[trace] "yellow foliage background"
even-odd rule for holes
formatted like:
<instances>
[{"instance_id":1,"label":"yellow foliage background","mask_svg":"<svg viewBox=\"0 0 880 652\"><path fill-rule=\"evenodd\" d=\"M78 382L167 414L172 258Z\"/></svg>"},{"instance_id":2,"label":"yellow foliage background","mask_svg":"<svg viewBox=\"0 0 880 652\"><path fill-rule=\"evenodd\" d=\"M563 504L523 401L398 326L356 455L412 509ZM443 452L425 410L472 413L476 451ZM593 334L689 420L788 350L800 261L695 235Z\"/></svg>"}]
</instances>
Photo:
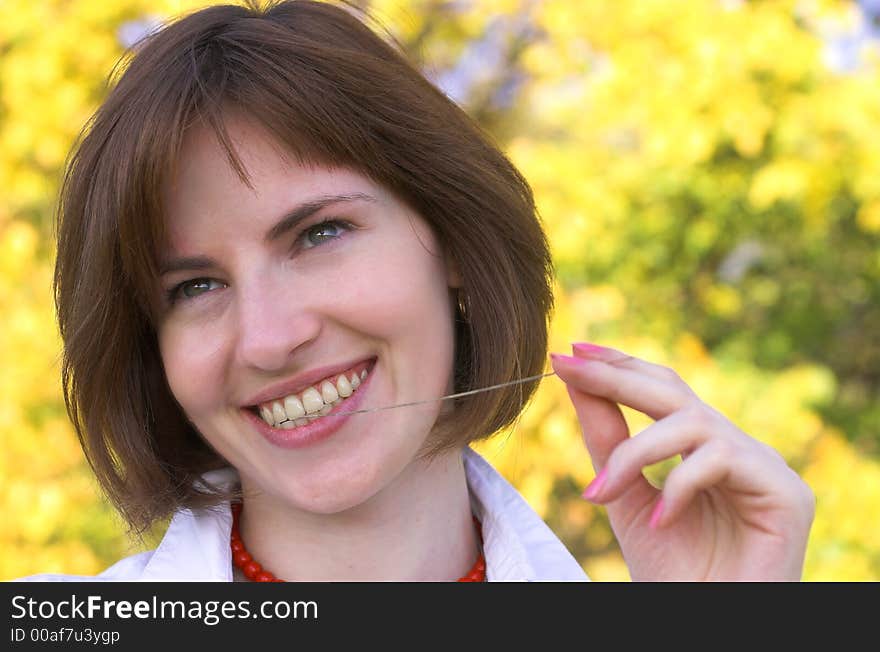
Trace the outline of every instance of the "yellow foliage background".
<instances>
[{"instance_id":1,"label":"yellow foliage background","mask_svg":"<svg viewBox=\"0 0 880 652\"><path fill-rule=\"evenodd\" d=\"M638 292L656 282L660 296L667 281L674 302L681 278L650 277L622 262L662 255L655 238L680 227L675 212L634 198L649 182L742 198L742 210L764 216L782 206L794 207L798 232L821 235L830 229L828 208L845 181L855 203L855 223L871 246L867 259L876 280L880 262L880 150L876 137L880 106L876 45L863 51L861 73L822 73L822 30L846 29L857 17L854 3L825 1L605 0L522 2L518 0L463 1L454 13L438 2L385 0L367 3L404 43L418 42L425 69L439 71L500 20L526 11L543 34L520 53L518 68L529 77L513 105L494 112L481 105L467 106L497 137L532 184L560 271L550 350L569 353L572 341L595 341L674 368L709 402L749 433L776 447L812 486L819 502L807 554L805 580L880 580L880 465L876 452L829 423L816 406L830 401L841 388L841 376L826 361L808 356L774 367L756 363L750 347L710 348L698 333L671 318L683 303L647 305ZM59 343L52 307L52 214L63 162L79 131L105 94L108 75L123 51L124 29L141 29L205 3L146 0L58 0L37 2L10 0L0 6L0 426L0 580L41 572L93 574L147 544L127 541L123 525L100 496L65 415L59 380ZM602 511L578 497L593 475L563 383L548 377L515 427L476 447L508 477L567 544L594 580L628 580L628 574ZM736 324L750 305L774 305L788 288L773 277L761 279L748 289L697 274L690 297L717 318ZM725 226L710 213L688 222L686 247L699 249L724 236ZM747 166L705 172L722 148ZM810 83L801 91L770 96L759 80L763 71L783 90ZM626 411L634 434L649 424L645 416ZM667 467L662 464L646 471L659 483ZM862 404L877 410L876 395ZM613 271L592 277L589 269Z\"/></svg>"}]
</instances>

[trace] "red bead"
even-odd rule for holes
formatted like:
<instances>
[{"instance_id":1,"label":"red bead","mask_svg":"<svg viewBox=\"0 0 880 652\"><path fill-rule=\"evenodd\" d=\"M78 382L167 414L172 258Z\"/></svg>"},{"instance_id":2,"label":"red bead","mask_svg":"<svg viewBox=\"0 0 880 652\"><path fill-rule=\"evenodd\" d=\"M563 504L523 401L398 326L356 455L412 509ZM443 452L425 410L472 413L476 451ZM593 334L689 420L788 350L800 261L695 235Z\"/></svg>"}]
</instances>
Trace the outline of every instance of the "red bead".
<instances>
[{"instance_id":1,"label":"red bead","mask_svg":"<svg viewBox=\"0 0 880 652\"><path fill-rule=\"evenodd\" d=\"M263 582L285 582L275 577L271 572L264 570L260 564L253 559L246 549L244 543L241 539L238 524L239 517L242 507L241 503L232 503L233 524L230 539L233 563L242 570L246 577L252 581ZM457 582L485 582L485 557L481 554L469 572L463 577L459 578ZM481 525L474 515L473 519L477 530L478 539L482 542Z\"/></svg>"},{"instance_id":2,"label":"red bead","mask_svg":"<svg viewBox=\"0 0 880 652\"><path fill-rule=\"evenodd\" d=\"M250 561L242 566L241 569L247 578L253 580L262 570L261 565L255 561Z\"/></svg>"}]
</instances>

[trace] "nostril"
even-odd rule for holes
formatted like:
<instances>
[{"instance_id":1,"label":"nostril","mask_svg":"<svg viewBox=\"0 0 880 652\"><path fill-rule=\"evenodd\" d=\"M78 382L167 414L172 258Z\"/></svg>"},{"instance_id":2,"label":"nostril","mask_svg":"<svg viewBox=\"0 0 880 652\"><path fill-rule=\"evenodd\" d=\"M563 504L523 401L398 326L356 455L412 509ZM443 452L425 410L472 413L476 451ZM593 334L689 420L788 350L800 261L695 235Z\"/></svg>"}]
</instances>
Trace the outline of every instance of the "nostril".
<instances>
[{"instance_id":1,"label":"nostril","mask_svg":"<svg viewBox=\"0 0 880 652\"><path fill-rule=\"evenodd\" d=\"M322 326L322 321L312 313L290 307L291 302L280 302L274 296L271 303L267 300L243 302L241 310L245 313L240 320L237 336L237 358L243 366L259 370L265 373L278 376L291 366L292 357L303 347L314 341L319 336Z\"/></svg>"}]
</instances>

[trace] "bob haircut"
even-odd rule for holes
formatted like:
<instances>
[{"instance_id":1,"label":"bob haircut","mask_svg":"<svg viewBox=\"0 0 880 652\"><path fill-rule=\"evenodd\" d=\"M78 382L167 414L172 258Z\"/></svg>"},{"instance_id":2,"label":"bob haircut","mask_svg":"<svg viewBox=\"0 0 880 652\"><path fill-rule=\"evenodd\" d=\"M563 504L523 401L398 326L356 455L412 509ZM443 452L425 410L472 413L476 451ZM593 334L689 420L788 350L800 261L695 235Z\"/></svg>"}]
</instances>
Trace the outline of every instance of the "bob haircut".
<instances>
[{"instance_id":1,"label":"bob haircut","mask_svg":"<svg viewBox=\"0 0 880 652\"><path fill-rule=\"evenodd\" d=\"M345 7L324 2L294 1L211 6L175 21L139 43L113 88L85 128L68 164L59 201L54 293L63 346L62 381L67 410L86 456L106 495L137 534L179 508L215 506L232 495L198 480L201 473L227 464L192 427L167 385L157 343L158 304L158 253L164 237L163 189L173 175L185 133L194 123L208 126L217 136L235 170L246 184L250 182L224 127L224 116L243 115L267 130L300 164L353 169L387 188L427 220L460 273L467 315L456 317L454 379L456 393L542 373L545 364L549 318L553 305L551 256L528 183L477 124L433 85L403 55ZM486 437L514 423L539 384L537 380L457 399L454 409L440 418L430 441L433 454Z\"/></svg>"}]
</instances>

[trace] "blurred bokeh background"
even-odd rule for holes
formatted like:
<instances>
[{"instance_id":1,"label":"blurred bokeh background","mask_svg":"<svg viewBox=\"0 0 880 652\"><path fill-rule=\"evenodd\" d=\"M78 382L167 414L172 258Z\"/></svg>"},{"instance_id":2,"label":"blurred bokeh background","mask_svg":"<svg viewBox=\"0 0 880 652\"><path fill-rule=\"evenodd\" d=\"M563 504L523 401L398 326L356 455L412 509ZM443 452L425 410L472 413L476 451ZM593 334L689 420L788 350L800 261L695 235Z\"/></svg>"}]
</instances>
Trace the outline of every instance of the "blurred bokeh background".
<instances>
[{"instance_id":1,"label":"blurred bokeh background","mask_svg":"<svg viewBox=\"0 0 880 652\"><path fill-rule=\"evenodd\" d=\"M606 344L674 368L705 399L747 432L779 449L818 495L817 515L808 547L805 580L880 580L880 70L880 0L362 0L431 79L484 126L532 182L559 271L551 350L567 353L573 340ZM64 410L59 381L59 346L51 294L53 209L67 151L106 92L110 72L126 48L168 19L209 3L160 0L6 0L0 3L0 513L0 580L41 572L91 574L155 541L132 542L94 484ZM593 475L563 383L548 377L516 427L478 446L555 529L594 580L630 579L603 512L579 497ZM646 417L626 411L634 433L650 424ZM647 472L659 483L669 467L661 464Z\"/></svg>"}]
</instances>

